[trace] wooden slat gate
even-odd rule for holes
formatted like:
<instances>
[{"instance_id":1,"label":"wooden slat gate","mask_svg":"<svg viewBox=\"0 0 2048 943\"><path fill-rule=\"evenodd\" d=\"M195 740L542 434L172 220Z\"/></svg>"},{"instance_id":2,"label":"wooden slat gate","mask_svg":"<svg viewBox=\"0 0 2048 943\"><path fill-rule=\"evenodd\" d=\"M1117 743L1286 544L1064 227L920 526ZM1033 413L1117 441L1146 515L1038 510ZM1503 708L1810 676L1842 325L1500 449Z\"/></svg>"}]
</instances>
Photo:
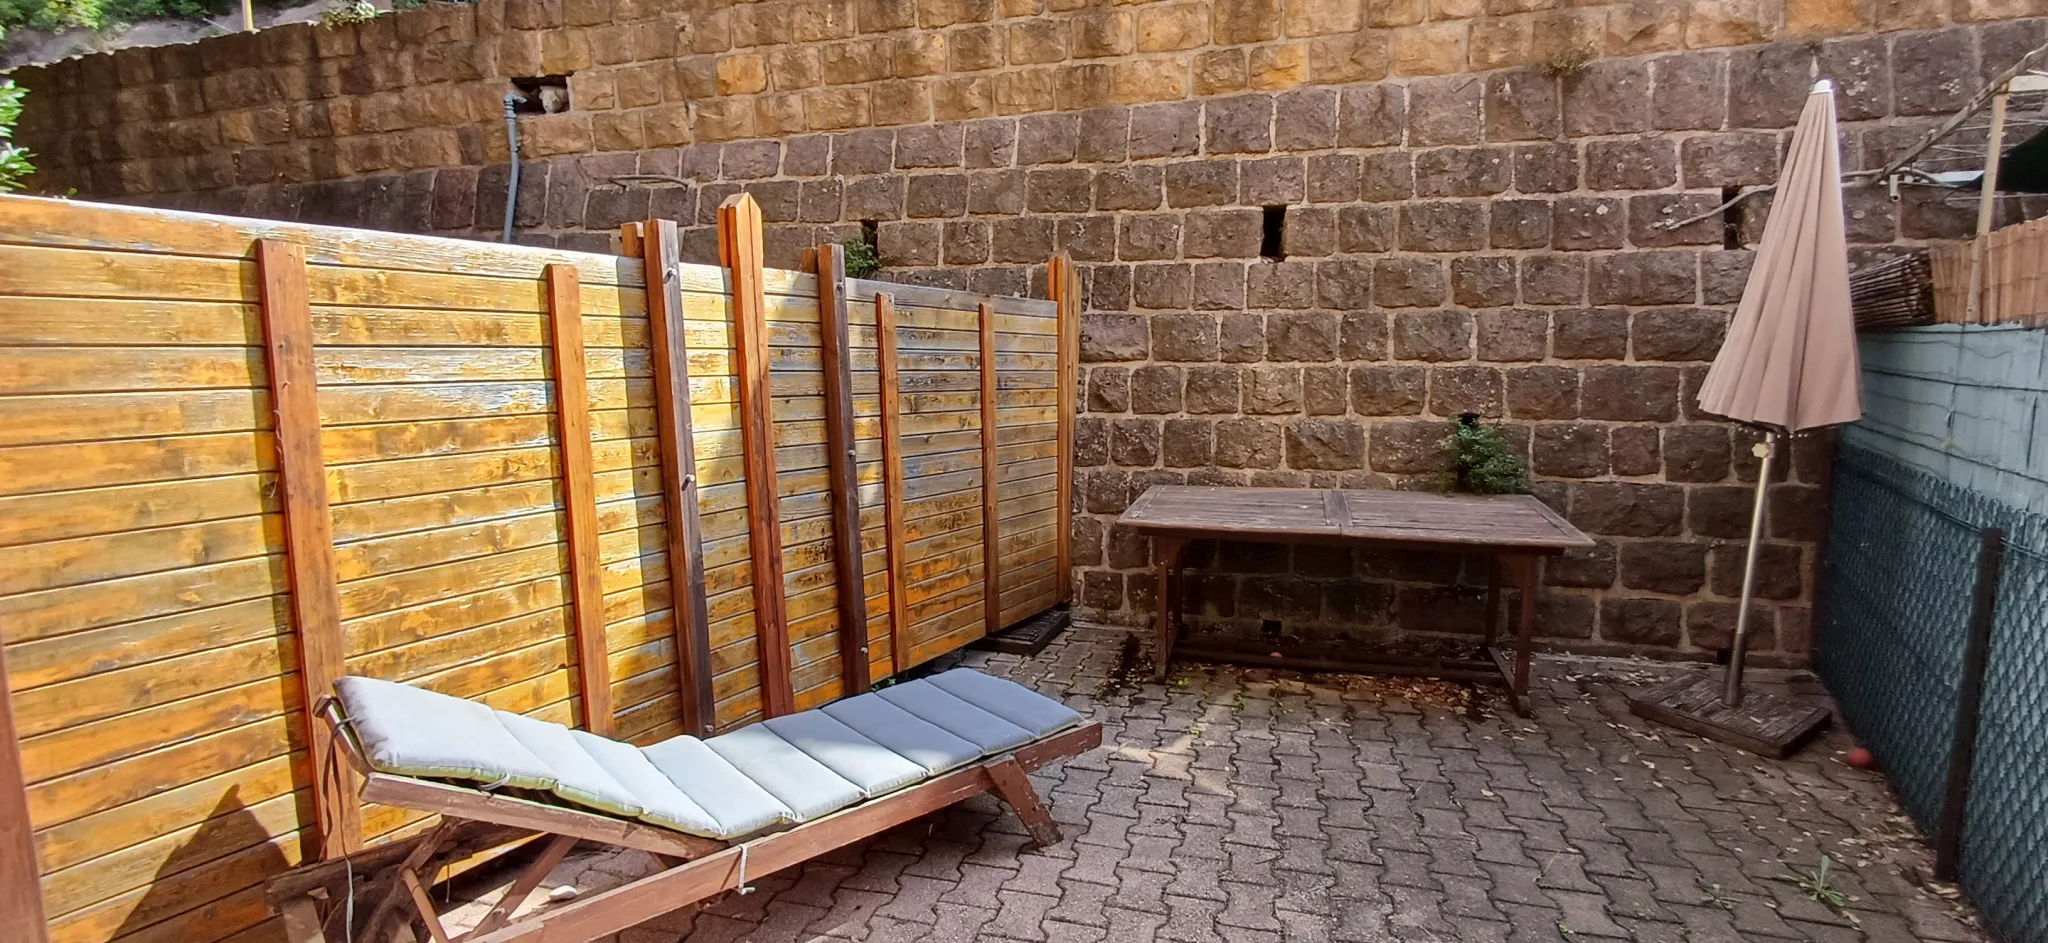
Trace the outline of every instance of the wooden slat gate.
<instances>
[{"instance_id":1,"label":"wooden slat gate","mask_svg":"<svg viewBox=\"0 0 2048 943\"><path fill-rule=\"evenodd\" d=\"M322 765L309 706L344 672L389 678L641 742L719 731L851 693L1063 601L1078 289L1063 259L1051 270L1057 301L999 298L847 278L836 247L824 247L809 274L761 268L759 207L742 194L721 209L726 268L680 263L673 222L627 226L621 257L0 196L0 680L0 900L11 934L39 904L53 941L274 939L259 884L291 865L428 827L404 809L357 805L349 772Z\"/></svg>"}]
</instances>

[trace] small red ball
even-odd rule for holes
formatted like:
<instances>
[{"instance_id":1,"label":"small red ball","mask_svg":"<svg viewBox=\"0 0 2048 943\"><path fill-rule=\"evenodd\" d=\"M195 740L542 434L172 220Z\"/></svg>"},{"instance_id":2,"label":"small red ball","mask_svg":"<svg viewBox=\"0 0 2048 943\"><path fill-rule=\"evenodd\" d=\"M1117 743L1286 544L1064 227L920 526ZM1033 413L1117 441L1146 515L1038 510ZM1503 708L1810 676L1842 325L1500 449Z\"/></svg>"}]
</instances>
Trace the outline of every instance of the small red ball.
<instances>
[{"instance_id":1,"label":"small red ball","mask_svg":"<svg viewBox=\"0 0 2048 943\"><path fill-rule=\"evenodd\" d=\"M1846 761L1853 767L1860 769L1872 769L1876 764L1875 756L1867 749L1859 746L1850 749L1847 754Z\"/></svg>"}]
</instances>

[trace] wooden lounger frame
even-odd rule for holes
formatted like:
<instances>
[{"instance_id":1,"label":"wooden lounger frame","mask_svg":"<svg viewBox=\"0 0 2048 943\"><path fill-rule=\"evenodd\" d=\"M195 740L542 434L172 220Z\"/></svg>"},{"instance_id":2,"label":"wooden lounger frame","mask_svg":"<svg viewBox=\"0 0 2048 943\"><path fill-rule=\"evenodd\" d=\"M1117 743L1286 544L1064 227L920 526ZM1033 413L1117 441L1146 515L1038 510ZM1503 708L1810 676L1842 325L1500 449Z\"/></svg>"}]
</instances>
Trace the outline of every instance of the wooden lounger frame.
<instances>
[{"instance_id":1,"label":"wooden lounger frame","mask_svg":"<svg viewBox=\"0 0 2048 943\"><path fill-rule=\"evenodd\" d=\"M614 934L736 888L746 880L779 871L985 792L995 791L1016 812L1037 846L1058 842L1059 830L1026 775L1052 761L1084 753L1102 744L1101 723L1088 722L993 757L805 823L738 842L710 840L623 819L457 785L373 772L333 700L327 697L320 706L335 748L362 777L361 800L439 814L439 820L422 834L292 870L267 882L266 900L282 917L290 943L326 943L348 939L373 943L402 940L408 927L419 926L433 943L579 943ZM428 890L443 867L526 838L541 841L539 855L526 865L504 896L476 927L456 937L447 932ZM580 839L649 852L666 865L663 870L612 890L515 919L516 911ZM352 918L355 925L346 933L341 923Z\"/></svg>"}]
</instances>

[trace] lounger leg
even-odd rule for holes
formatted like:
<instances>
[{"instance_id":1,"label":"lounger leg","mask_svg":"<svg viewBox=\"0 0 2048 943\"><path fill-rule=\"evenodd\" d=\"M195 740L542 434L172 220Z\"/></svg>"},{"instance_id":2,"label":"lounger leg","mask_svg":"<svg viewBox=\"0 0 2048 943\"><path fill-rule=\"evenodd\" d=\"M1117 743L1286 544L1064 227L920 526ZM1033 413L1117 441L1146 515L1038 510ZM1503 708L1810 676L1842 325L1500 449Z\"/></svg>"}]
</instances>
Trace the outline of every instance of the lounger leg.
<instances>
[{"instance_id":1,"label":"lounger leg","mask_svg":"<svg viewBox=\"0 0 2048 943\"><path fill-rule=\"evenodd\" d=\"M431 860L445 842L457 820L444 816L395 869L390 883L376 905L363 927L361 939L375 941L383 939L383 929L408 893L406 877Z\"/></svg>"},{"instance_id":2,"label":"lounger leg","mask_svg":"<svg viewBox=\"0 0 2048 943\"><path fill-rule=\"evenodd\" d=\"M414 905L433 943L451 943L449 938L439 919L431 897L422 883L416 871L408 870L401 873L400 878Z\"/></svg>"},{"instance_id":3,"label":"lounger leg","mask_svg":"<svg viewBox=\"0 0 2048 943\"><path fill-rule=\"evenodd\" d=\"M1039 798L1026 773L1012 757L1006 757L991 764L986 768L999 794L1010 805L1026 828L1036 846L1045 847L1057 843L1061 837L1059 828Z\"/></svg>"},{"instance_id":4,"label":"lounger leg","mask_svg":"<svg viewBox=\"0 0 2048 943\"><path fill-rule=\"evenodd\" d=\"M560 863L577 842L573 836L555 836L549 840L539 856L528 866L500 900L464 939L481 937L509 923L516 910Z\"/></svg>"}]
</instances>

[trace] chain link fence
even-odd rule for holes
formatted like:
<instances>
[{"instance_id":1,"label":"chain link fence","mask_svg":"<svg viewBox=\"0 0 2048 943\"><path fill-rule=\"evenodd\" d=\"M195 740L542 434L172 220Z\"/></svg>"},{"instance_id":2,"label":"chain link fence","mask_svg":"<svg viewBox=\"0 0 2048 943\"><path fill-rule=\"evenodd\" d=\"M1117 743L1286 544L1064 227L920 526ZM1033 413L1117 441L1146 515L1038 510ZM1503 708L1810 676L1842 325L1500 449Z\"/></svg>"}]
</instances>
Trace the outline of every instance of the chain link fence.
<instances>
[{"instance_id":1,"label":"chain link fence","mask_svg":"<svg viewBox=\"0 0 2048 943\"><path fill-rule=\"evenodd\" d=\"M2027 514L1873 451L1845 444L1837 455L1816 662L1856 737L1876 753L1910 814L1931 834L1941 815L1956 729L1966 640L1976 582L1981 528L2000 527L2007 536L1980 704L1980 718L1961 845L1959 879L1994 931L2009 941L2048 940L2048 720L2048 518Z\"/></svg>"}]
</instances>

